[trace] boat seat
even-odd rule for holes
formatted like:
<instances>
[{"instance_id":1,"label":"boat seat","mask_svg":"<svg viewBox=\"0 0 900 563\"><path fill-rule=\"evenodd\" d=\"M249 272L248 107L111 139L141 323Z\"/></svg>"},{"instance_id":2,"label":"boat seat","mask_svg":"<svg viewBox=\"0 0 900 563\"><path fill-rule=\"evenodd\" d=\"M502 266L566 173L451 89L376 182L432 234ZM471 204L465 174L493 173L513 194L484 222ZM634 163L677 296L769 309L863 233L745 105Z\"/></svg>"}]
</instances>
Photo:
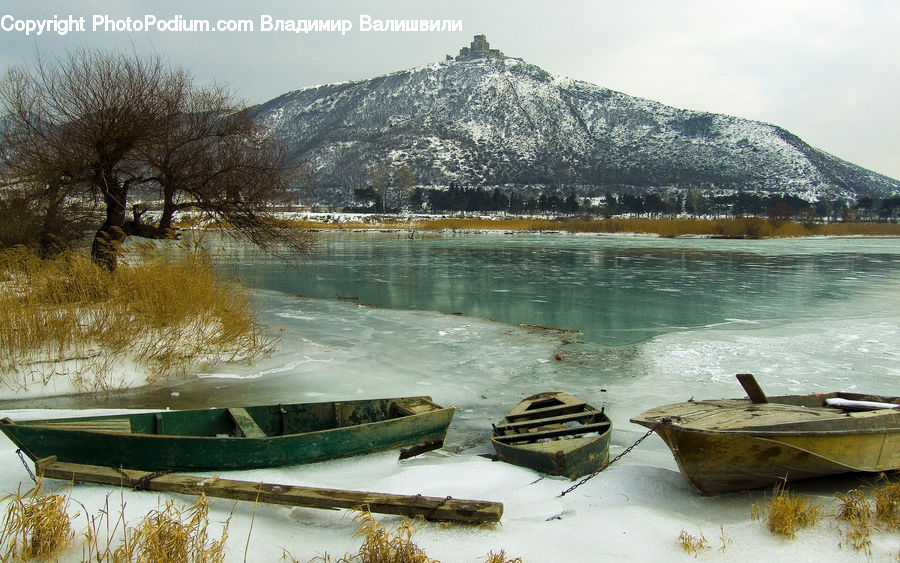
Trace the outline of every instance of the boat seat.
<instances>
[{"instance_id":1,"label":"boat seat","mask_svg":"<svg viewBox=\"0 0 900 563\"><path fill-rule=\"evenodd\" d=\"M267 436L248 413L245 408L238 407L236 408L228 408L227 410L235 424L239 435L250 438L266 438Z\"/></svg>"},{"instance_id":2,"label":"boat seat","mask_svg":"<svg viewBox=\"0 0 900 563\"><path fill-rule=\"evenodd\" d=\"M81 420L61 421L57 422L51 421L44 421L39 424L31 425L34 427L71 431L94 431L124 433L131 433L130 418L116 418L114 419L90 420Z\"/></svg>"},{"instance_id":3,"label":"boat seat","mask_svg":"<svg viewBox=\"0 0 900 563\"><path fill-rule=\"evenodd\" d=\"M501 431L507 431L567 422L573 421L586 422L600 414L600 411L593 410L544 418L539 418L531 420L524 420L517 422L512 422L495 426L496 430Z\"/></svg>"},{"instance_id":4,"label":"boat seat","mask_svg":"<svg viewBox=\"0 0 900 563\"><path fill-rule=\"evenodd\" d=\"M428 397L414 397L406 399L390 401L389 405L389 409L399 416L410 416L422 413L432 412L443 408L433 402Z\"/></svg>"},{"instance_id":5,"label":"boat seat","mask_svg":"<svg viewBox=\"0 0 900 563\"><path fill-rule=\"evenodd\" d=\"M570 403L548 407L533 409L515 413L511 412L505 416L510 422L514 419L532 419L538 416L540 417L555 416L577 412L583 412L586 406L585 402L579 402L575 403Z\"/></svg>"},{"instance_id":6,"label":"boat seat","mask_svg":"<svg viewBox=\"0 0 900 563\"><path fill-rule=\"evenodd\" d=\"M588 424L576 427L564 428L534 432L526 432L500 436L493 436L495 440L502 443L521 442L532 442L541 439L563 437L561 436L584 434L594 432L602 433L611 427L609 422L602 422L600 423Z\"/></svg>"}]
</instances>

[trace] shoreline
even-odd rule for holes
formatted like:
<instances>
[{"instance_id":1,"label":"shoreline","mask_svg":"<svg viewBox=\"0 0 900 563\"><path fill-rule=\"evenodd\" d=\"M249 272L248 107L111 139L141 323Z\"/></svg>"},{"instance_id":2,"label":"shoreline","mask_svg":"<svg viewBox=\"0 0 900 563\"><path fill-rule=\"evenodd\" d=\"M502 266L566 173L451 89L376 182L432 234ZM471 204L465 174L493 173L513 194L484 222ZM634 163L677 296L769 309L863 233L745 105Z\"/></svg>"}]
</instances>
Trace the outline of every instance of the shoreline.
<instances>
[{"instance_id":1,"label":"shoreline","mask_svg":"<svg viewBox=\"0 0 900 563\"><path fill-rule=\"evenodd\" d=\"M663 238L694 238L749 239L858 236L863 237L900 237L900 224L867 222L803 223L792 221L777 221L756 217L718 218L658 218L624 217L600 218L552 217L471 216L391 215L387 214L375 215L334 213L282 212L276 215L278 219L293 227L325 232L334 230L366 232L371 231L417 233L421 232L530 233L587 234L641 236L657 236Z\"/></svg>"}]
</instances>

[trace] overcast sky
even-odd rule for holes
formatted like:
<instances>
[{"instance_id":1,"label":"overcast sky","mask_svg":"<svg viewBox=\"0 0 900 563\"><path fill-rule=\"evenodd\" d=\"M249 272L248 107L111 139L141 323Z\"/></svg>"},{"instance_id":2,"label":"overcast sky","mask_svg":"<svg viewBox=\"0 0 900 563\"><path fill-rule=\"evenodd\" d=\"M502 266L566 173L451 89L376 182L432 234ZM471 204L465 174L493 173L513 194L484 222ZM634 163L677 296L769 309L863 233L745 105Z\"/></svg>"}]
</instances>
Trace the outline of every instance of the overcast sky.
<instances>
[{"instance_id":1,"label":"overcast sky","mask_svg":"<svg viewBox=\"0 0 900 563\"><path fill-rule=\"evenodd\" d=\"M0 68L33 64L37 57L51 58L79 47L155 52L191 71L200 82L224 82L247 103L260 103L289 91L317 84L360 79L439 61L469 44L474 34L486 34L492 47L535 64L548 71L678 107L728 114L776 124L788 129L812 145L877 172L900 180L900 2L893 0L590 0L482 0L310 1L290 0L264 1L221 0L140 2L132 0L58 1L0 0L0 15L8 25L19 19L85 17L86 30L61 36L51 31L39 36L0 30ZM256 31L224 33L92 31L94 15L117 19L146 17L218 20L237 19L254 21ZM462 21L462 32L365 32L358 29L361 14L377 19L445 19ZM348 19L354 28L345 35L333 32L294 33L260 31L262 15L280 19Z\"/></svg>"}]
</instances>

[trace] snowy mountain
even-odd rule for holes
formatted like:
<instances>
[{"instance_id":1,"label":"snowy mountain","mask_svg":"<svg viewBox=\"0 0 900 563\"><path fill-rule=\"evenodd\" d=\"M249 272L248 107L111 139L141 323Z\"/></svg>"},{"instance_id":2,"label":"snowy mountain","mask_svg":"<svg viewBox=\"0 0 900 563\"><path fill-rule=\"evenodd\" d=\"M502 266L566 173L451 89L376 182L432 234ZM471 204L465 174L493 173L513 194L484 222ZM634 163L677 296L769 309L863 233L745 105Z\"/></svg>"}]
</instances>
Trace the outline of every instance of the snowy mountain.
<instances>
[{"instance_id":1,"label":"snowy mountain","mask_svg":"<svg viewBox=\"0 0 900 563\"><path fill-rule=\"evenodd\" d=\"M532 192L552 188L586 197L612 192L698 188L710 194L737 190L794 195L810 201L820 198L852 200L864 195L878 198L900 193L900 181L880 175L814 148L781 127L725 115L682 110L579 81L554 76L531 63L501 57L453 60L356 82L318 86L291 92L256 107L257 117L278 137L287 142L293 158L307 162L316 172L317 199L335 203L351 202L353 190L371 183L370 167L379 163L391 171L404 164L412 168L418 186L447 187L452 181L462 186L501 187Z\"/></svg>"}]
</instances>

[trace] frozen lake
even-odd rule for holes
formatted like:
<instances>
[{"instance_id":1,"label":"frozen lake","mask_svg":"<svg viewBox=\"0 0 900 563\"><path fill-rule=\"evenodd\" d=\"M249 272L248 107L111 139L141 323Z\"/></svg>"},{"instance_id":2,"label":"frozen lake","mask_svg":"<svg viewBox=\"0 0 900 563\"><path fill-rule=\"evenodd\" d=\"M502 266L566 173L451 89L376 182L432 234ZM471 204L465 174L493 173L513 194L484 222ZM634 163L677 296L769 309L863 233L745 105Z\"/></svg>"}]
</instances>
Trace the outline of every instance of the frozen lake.
<instances>
[{"instance_id":1,"label":"frozen lake","mask_svg":"<svg viewBox=\"0 0 900 563\"><path fill-rule=\"evenodd\" d=\"M631 444L645 429L627 421L647 408L688 399L744 396L733 374L750 371L769 395L836 390L900 395L900 240L859 238L744 241L520 234L444 234L413 240L396 233L325 233L321 255L292 267L234 248L229 272L256 288L263 321L281 330L282 344L275 355L254 366L222 366L189 382L98 397L38 399L6 406L54 408L182 408L422 394L459 408L443 451L398 463L395 456L382 454L263 473L266 478L314 485L502 500L507 508L499 531L423 529L421 546L443 561L476 561L491 548L532 561L591 560L610 557L640 560L681 557L675 542L680 530L705 534L714 547L700 558L759 560L763 548L774 558L816 561L866 557L838 544L843 540L832 524L823 524L792 542L782 542L749 519L749 504L763 492L700 498L687 487L665 445L655 435L607 471L563 499L555 497L569 481L537 478L531 471L488 461L490 426L523 396L546 390L564 390L606 410L614 423L612 455ZM282 544L298 559L352 550L353 521L326 513L267 508L290 532ZM797 491L818 495L829 508L833 492L858 486L856 477L799 485ZM900 539L882 533L872 540L874 560L897 560ZM732 544L721 554L716 548L721 525Z\"/></svg>"}]
</instances>

